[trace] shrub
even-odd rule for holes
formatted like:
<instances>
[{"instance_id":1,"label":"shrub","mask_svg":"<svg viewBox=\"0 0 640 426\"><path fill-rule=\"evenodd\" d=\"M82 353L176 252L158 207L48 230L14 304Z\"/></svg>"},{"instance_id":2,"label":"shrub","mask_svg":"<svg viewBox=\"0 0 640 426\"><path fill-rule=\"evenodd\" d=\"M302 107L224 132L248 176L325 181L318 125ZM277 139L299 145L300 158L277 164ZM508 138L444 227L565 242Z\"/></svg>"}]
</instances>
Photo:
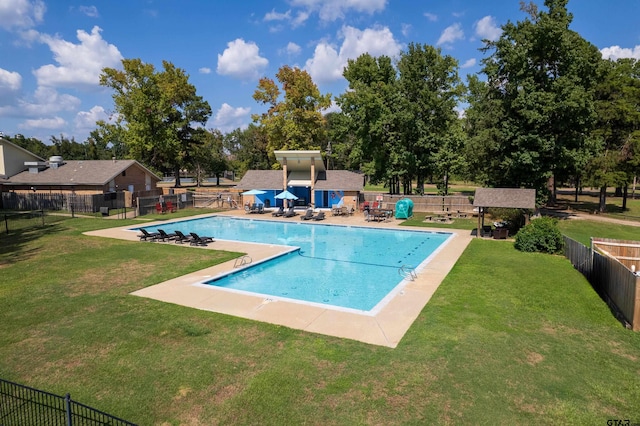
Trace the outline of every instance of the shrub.
<instances>
[{"instance_id":1,"label":"shrub","mask_svg":"<svg viewBox=\"0 0 640 426\"><path fill-rule=\"evenodd\" d=\"M532 221L532 222L521 229L515 236L515 248L520 251L529 252L558 253L562 251L564 243L562 235L557 225L557 220L549 217L542 217Z\"/></svg>"}]
</instances>

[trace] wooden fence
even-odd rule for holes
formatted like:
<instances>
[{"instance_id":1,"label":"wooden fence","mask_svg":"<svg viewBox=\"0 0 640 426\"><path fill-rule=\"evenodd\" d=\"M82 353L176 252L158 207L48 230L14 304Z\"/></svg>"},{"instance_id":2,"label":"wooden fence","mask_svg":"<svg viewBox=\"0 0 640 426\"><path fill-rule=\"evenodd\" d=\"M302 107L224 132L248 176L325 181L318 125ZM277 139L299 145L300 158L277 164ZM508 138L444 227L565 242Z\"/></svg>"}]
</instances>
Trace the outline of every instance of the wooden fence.
<instances>
[{"instance_id":1,"label":"wooden fence","mask_svg":"<svg viewBox=\"0 0 640 426\"><path fill-rule=\"evenodd\" d=\"M101 207L107 207L111 209L123 208L125 204L125 191L100 194L51 193L22 193L8 192L2 193L2 207L7 210L26 211L42 210L51 211L66 211L72 213L92 213L99 212Z\"/></svg>"},{"instance_id":2,"label":"wooden fence","mask_svg":"<svg viewBox=\"0 0 640 426\"><path fill-rule=\"evenodd\" d=\"M592 238L592 243L593 247L604 254L614 257L628 268L632 270L636 270L640 271L640 241L622 240L618 240L602 238Z\"/></svg>"},{"instance_id":3,"label":"wooden fence","mask_svg":"<svg viewBox=\"0 0 640 426\"><path fill-rule=\"evenodd\" d=\"M414 202L413 211L416 212L442 213L451 212L473 212L473 204L468 196L450 196L428 195L421 196L417 195L409 195L405 196L401 195L377 194L373 193L365 193L362 201L367 201L371 203L376 202L378 197L382 196L382 203L390 208L395 209L395 203L404 197L410 199Z\"/></svg>"},{"instance_id":4,"label":"wooden fence","mask_svg":"<svg viewBox=\"0 0 640 426\"><path fill-rule=\"evenodd\" d=\"M565 246L565 255L572 263L589 281L594 288L600 295L630 326L634 331L640 331L640 276L633 272L626 266L614 257L596 251L576 241L564 236Z\"/></svg>"}]
</instances>

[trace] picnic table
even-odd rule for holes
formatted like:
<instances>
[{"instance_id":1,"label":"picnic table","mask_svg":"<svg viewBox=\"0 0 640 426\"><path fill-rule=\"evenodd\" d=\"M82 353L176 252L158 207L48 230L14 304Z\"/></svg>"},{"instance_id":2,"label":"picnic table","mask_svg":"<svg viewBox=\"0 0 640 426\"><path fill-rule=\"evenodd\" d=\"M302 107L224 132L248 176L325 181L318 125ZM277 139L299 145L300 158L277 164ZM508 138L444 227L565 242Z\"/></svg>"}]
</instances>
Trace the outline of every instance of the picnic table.
<instances>
[{"instance_id":1,"label":"picnic table","mask_svg":"<svg viewBox=\"0 0 640 426\"><path fill-rule=\"evenodd\" d=\"M389 210L379 209L372 209L371 211L370 209L368 216L367 215L367 220L380 221L385 221L393 216L393 211Z\"/></svg>"}]
</instances>

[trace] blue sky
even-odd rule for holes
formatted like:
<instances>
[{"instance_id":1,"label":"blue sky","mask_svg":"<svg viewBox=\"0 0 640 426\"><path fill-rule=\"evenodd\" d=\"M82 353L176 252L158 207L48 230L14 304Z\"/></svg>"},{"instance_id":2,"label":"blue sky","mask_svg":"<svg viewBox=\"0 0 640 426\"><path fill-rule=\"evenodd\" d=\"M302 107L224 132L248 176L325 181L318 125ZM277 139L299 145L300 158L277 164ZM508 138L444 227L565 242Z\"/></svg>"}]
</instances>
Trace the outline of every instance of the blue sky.
<instances>
[{"instance_id":1,"label":"blue sky","mask_svg":"<svg viewBox=\"0 0 640 426\"><path fill-rule=\"evenodd\" d=\"M385 55L396 57L410 42L435 45L459 61L461 78L480 71L482 38L499 38L501 25L524 19L525 15L519 9L519 0L494 0L487 2L472 0L426 1L392 0L292 0L272 1L242 0L232 1L198 0L90 0L86 2L33 0L0 0L0 131L8 135L22 134L48 143L51 135L73 137L79 142L84 141L99 119L107 119L113 108L111 92L97 84L102 67L119 67L122 58L138 58L161 69L163 59L187 71L199 95L209 102L214 113L206 126L226 132L250 124L251 114L263 111L252 97L260 77L275 78L275 74L282 65L296 66L308 71L322 92L338 96L347 86L341 74L346 61L367 52L375 56ZM606 58L631 57L640 58L640 0L570 0L568 7L574 18L571 28L598 47Z\"/></svg>"}]
</instances>

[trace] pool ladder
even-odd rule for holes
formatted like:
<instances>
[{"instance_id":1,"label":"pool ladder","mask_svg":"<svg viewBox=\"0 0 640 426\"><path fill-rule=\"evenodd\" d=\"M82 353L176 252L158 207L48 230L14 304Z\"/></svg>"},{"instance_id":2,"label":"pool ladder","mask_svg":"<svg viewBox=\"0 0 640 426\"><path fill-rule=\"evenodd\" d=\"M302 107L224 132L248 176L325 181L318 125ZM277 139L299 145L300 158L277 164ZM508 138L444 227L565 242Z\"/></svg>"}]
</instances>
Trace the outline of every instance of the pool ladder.
<instances>
[{"instance_id":1,"label":"pool ladder","mask_svg":"<svg viewBox=\"0 0 640 426\"><path fill-rule=\"evenodd\" d=\"M412 282L413 281L417 278L417 275L414 268L410 266L406 265L402 265L398 270L398 273L405 278L409 278Z\"/></svg>"},{"instance_id":2,"label":"pool ladder","mask_svg":"<svg viewBox=\"0 0 640 426\"><path fill-rule=\"evenodd\" d=\"M246 255L236 259L234 263L234 268L241 267L248 264L252 263L252 260L250 256Z\"/></svg>"}]
</instances>

